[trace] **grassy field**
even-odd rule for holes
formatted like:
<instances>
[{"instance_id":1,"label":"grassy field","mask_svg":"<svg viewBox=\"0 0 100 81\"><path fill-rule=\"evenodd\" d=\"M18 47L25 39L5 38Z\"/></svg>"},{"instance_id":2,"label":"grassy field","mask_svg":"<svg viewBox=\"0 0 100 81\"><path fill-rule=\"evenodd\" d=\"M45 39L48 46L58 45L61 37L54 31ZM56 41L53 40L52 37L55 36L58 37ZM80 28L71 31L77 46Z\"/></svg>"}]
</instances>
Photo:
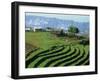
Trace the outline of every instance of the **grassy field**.
<instances>
[{"instance_id":1,"label":"grassy field","mask_svg":"<svg viewBox=\"0 0 100 81\"><path fill-rule=\"evenodd\" d=\"M61 37L57 37L57 36L49 32L25 32L25 46L26 44L25 48L26 58L25 56L26 60L25 59L26 63L26 68L30 68L45 67L50 67L67 66L84 65L89 65L89 45L84 45L86 46L76 43L80 40L66 38Z\"/></svg>"},{"instance_id":2,"label":"grassy field","mask_svg":"<svg viewBox=\"0 0 100 81\"><path fill-rule=\"evenodd\" d=\"M26 38L25 39L26 43L30 45L34 45L32 46L35 47L45 49L49 48L54 45L65 44L67 44L64 40L55 36L49 32L26 32L25 35Z\"/></svg>"}]
</instances>

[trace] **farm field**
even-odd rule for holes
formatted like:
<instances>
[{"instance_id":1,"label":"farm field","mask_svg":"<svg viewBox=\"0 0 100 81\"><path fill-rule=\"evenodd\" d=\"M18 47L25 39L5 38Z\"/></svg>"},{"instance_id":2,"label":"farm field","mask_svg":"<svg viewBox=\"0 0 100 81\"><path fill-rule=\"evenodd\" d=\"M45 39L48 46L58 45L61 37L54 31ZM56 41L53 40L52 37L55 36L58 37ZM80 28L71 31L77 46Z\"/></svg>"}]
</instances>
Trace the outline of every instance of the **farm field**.
<instances>
[{"instance_id":1,"label":"farm field","mask_svg":"<svg viewBox=\"0 0 100 81\"><path fill-rule=\"evenodd\" d=\"M68 38L66 37L58 37L55 35L49 32L25 32L25 55L26 53L25 58L25 64L26 62L25 67L28 68L34 68L51 67L57 67L70 66L74 66L89 65L89 45L83 45L78 43L80 40Z\"/></svg>"}]
</instances>

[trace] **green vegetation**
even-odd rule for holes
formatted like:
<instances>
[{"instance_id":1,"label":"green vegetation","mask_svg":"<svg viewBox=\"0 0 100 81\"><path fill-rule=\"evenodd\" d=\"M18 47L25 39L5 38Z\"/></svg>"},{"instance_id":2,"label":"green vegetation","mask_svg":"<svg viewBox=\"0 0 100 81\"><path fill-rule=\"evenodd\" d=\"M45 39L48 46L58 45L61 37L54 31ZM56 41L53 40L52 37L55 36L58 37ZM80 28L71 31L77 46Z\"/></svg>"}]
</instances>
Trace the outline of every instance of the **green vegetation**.
<instances>
[{"instance_id":1,"label":"green vegetation","mask_svg":"<svg viewBox=\"0 0 100 81\"><path fill-rule=\"evenodd\" d=\"M61 41L61 38L59 38L55 35L49 32L25 32L25 38L26 36L25 40L27 44L29 44L33 45L33 47L41 48L42 49L46 49L51 47L55 45L66 44L67 44L63 38Z\"/></svg>"},{"instance_id":2,"label":"green vegetation","mask_svg":"<svg viewBox=\"0 0 100 81\"><path fill-rule=\"evenodd\" d=\"M42 67L55 67L62 66L60 67L65 66L71 66L84 65L88 65L89 63L89 46L87 45L88 46L78 45L73 45L75 46L71 45L65 45L67 46L61 45L63 46L57 46L57 48L53 49L50 48L50 51L44 50L44 52L42 51L41 53L41 51L37 53L36 52L32 52L34 53L30 55L32 57L26 60L26 68L31 68L35 67L33 68ZM33 55L35 56L32 56Z\"/></svg>"},{"instance_id":3,"label":"green vegetation","mask_svg":"<svg viewBox=\"0 0 100 81\"><path fill-rule=\"evenodd\" d=\"M77 37L76 34L80 32L78 28L74 26L69 26L68 31L69 38L70 37Z\"/></svg>"},{"instance_id":4,"label":"green vegetation","mask_svg":"<svg viewBox=\"0 0 100 81\"><path fill-rule=\"evenodd\" d=\"M71 26L70 26L68 30L68 32L75 33L79 33L79 29L77 27Z\"/></svg>"},{"instance_id":5,"label":"green vegetation","mask_svg":"<svg viewBox=\"0 0 100 81\"><path fill-rule=\"evenodd\" d=\"M62 30L58 32L52 31L54 32L46 31L41 31L35 32L31 31L25 32L25 46L26 44L25 49L26 57L25 62L26 68L30 68L47 67L55 67L70 66L85 65L89 65L89 39L88 39L84 36L83 38L82 36L78 37L75 35L73 36L75 37L70 37L69 35L65 34L63 30ZM74 33L74 34L78 33L80 31L76 28L70 27L68 31L70 31L70 33ZM49 27L48 29L50 29Z\"/></svg>"}]
</instances>

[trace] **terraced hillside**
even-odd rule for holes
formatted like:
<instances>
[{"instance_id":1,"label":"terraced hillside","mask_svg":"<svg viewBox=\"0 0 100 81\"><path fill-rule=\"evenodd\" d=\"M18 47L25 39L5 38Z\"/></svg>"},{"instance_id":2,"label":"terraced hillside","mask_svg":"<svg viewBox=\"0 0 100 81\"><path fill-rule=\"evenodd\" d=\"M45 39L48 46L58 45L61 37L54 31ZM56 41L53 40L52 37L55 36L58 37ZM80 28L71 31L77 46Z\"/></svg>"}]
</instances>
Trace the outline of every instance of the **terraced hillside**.
<instances>
[{"instance_id":1,"label":"terraced hillside","mask_svg":"<svg viewBox=\"0 0 100 81\"><path fill-rule=\"evenodd\" d=\"M44 50L42 49L38 49L38 48L34 50L34 49L30 52L29 52L25 58L26 58L26 62L25 60L26 64L25 63L26 67L27 68L36 68L40 67L38 68L43 67L55 67L70 66L76 66L85 65L89 65L89 47L88 45L84 46L79 44L75 45L61 45L53 46L48 49Z\"/></svg>"}]
</instances>

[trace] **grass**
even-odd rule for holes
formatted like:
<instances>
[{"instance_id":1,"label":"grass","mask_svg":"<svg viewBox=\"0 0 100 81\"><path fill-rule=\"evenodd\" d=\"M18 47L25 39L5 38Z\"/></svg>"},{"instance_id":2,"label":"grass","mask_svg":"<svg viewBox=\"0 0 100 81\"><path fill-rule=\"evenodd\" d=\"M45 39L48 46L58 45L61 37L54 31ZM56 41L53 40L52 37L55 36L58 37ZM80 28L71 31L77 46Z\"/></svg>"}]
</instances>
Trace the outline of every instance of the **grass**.
<instances>
[{"instance_id":1,"label":"grass","mask_svg":"<svg viewBox=\"0 0 100 81\"><path fill-rule=\"evenodd\" d=\"M64 63L70 62L72 59L69 61L65 62L65 60L67 60L73 57L76 57L78 55L79 51L80 50L76 48L76 50L74 54L70 53L70 56L67 57L68 53L66 55L63 59L60 59L50 65L51 66L64 66Z\"/></svg>"},{"instance_id":2,"label":"grass","mask_svg":"<svg viewBox=\"0 0 100 81\"><path fill-rule=\"evenodd\" d=\"M46 49L51 47L51 46L60 44L61 43L65 43L63 42L65 41L61 40L49 32L25 32L25 36L26 38L25 39L26 43L30 44L38 48Z\"/></svg>"},{"instance_id":3,"label":"grass","mask_svg":"<svg viewBox=\"0 0 100 81\"><path fill-rule=\"evenodd\" d=\"M28 68L45 67L50 67L61 66L59 67L63 66L67 66L84 65L88 65L89 63L89 45L87 45L85 46L78 43L79 41L79 40L67 37L58 37L53 34L49 32L25 32L25 46L26 44L25 48L27 49L25 49L27 57L25 57L26 59L25 58L26 64L26 69L28 66ZM38 50L35 50L36 49Z\"/></svg>"},{"instance_id":4,"label":"grass","mask_svg":"<svg viewBox=\"0 0 100 81\"><path fill-rule=\"evenodd\" d=\"M59 56L61 56L62 53L68 51L70 49L68 48L67 48L62 51L50 54L43 56L39 56L38 59L40 60L37 60L31 63L31 65L36 65L33 63L36 63L42 59L43 59L45 58L44 63L42 60L42 64L41 62L40 67L43 67L45 63L46 64L50 59L51 61L53 57L54 58L55 58ZM47 58L48 58L48 59L47 60ZM51 58L51 57L52 57L52 58Z\"/></svg>"}]
</instances>

